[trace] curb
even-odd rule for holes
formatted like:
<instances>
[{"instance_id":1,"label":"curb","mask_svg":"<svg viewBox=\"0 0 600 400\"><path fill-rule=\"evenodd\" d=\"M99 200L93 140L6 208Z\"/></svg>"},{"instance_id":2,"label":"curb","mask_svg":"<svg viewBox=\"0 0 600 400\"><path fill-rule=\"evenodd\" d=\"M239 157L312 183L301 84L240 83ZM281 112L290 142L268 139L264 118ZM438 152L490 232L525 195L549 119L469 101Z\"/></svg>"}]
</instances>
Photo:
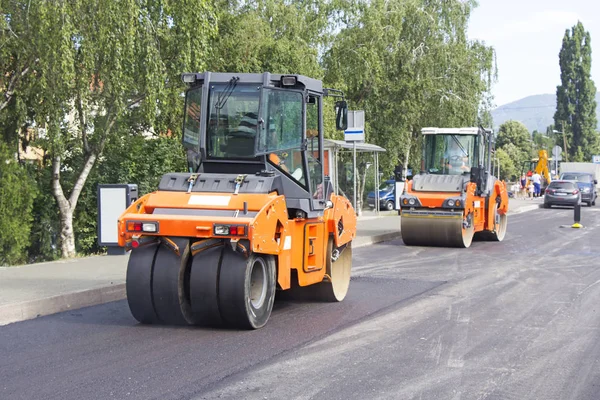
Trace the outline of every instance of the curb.
<instances>
[{"instance_id":1,"label":"curb","mask_svg":"<svg viewBox=\"0 0 600 400\"><path fill-rule=\"evenodd\" d=\"M391 232L379 235L371 236L364 240L361 240L361 243L352 246L354 249L368 246L374 244L383 242L395 239L401 237L401 231Z\"/></svg>"},{"instance_id":2,"label":"curb","mask_svg":"<svg viewBox=\"0 0 600 400\"><path fill-rule=\"evenodd\" d=\"M526 212L535 210L541 208L543 208L543 204L533 204L528 206L522 207L512 212L509 209L508 215L514 215Z\"/></svg>"},{"instance_id":3,"label":"curb","mask_svg":"<svg viewBox=\"0 0 600 400\"><path fill-rule=\"evenodd\" d=\"M19 303L0 306L0 326L32 319L39 317L95 305L121 300L126 298L125 284L123 283L98 288L63 294L41 299Z\"/></svg>"}]
</instances>

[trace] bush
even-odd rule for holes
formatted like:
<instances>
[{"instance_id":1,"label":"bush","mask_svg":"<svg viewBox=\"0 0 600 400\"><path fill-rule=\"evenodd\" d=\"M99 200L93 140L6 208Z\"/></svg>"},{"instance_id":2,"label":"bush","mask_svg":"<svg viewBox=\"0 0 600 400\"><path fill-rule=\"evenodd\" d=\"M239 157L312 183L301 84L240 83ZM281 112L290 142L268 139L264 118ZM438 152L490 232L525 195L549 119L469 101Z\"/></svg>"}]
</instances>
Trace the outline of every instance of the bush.
<instances>
[{"instance_id":1,"label":"bush","mask_svg":"<svg viewBox=\"0 0 600 400\"><path fill-rule=\"evenodd\" d=\"M27 166L21 165L15 160L14 156L5 143L0 142L0 265L23 263L27 261L27 249L30 243L30 236L33 219L32 215L33 203L37 193L37 186Z\"/></svg>"}]
</instances>

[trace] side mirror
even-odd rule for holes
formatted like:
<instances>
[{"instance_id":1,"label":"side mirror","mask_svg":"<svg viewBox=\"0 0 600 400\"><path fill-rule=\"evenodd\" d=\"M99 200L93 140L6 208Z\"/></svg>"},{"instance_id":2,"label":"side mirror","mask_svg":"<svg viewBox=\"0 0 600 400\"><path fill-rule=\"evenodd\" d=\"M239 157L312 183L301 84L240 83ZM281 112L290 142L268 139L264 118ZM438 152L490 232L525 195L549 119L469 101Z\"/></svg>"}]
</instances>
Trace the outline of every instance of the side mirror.
<instances>
[{"instance_id":1,"label":"side mirror","mask_svg":"<svg viewBox=\"0 0 600 400\"><path fill-rule=\"evenodd\" d=\"M594 180L594 182L593 180L594 184L598 184L598 180Z\"/></svg>"},{"instance_id":2,"label":"side mirror","mask_svg":"<svg viewBox=\"0 0 600 400\"><path fill-rule=\"evenodd\" d=\"M348 127L348 107L346 101L337 101L336 104L337 111L336 118L336 130L346 130Z\"/></svg>"}]
</instances>

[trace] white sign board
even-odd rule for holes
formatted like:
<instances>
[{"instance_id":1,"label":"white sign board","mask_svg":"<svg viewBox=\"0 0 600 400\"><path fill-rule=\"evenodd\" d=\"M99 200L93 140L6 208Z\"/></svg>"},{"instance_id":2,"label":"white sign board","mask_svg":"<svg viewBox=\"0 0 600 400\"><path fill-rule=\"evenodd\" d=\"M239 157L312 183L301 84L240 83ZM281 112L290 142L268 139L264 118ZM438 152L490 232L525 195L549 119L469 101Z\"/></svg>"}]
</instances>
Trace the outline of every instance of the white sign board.
<instances>
[{"instance_id":1,"label":"white sign board","mask_svg":"<svg viewBox=\"0 0 600 400\"><path fill-rule=\"evenodd\" d=\"M99 222L99 243L118 243L118 230L117 221L120 215L124 212L127 207L127 196L126 187L120 188L101 188L99 193L100 197Z\"/></svg>"},{"instance_id":2,"label":"white sign board","mask_svg":"<svg viewBox=\"0 0 600 400\"><path fill-rule=\"evenodd\" d=\"M348 110L348 127L345 132L345 141L350 142L361 141L365 141L364 128L364 123L365 119L363 110Z\"/></svg>"},{"instance_id":3,"label":"white sign board","mask_svg":"<svg viewBox=\"0 0 600 400\"><path fill-rule=\"evenodd\" d=\"M600 164L600 155L593 155L592 157L592 161L593 163Z\"/></svg>"}]
</instances>

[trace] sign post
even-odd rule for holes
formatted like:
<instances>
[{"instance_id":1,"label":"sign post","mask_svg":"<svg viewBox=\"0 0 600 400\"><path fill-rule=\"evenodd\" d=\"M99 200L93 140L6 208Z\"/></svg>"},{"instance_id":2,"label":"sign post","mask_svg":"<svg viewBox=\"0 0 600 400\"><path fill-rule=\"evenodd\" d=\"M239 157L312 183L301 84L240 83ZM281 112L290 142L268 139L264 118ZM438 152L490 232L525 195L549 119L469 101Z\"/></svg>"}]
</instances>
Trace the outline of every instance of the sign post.
<instances>
[{"instance_id":1,"label":"sign post","mask_svg":"<svg viewBox=\"0 0 600 400\"><path fill-rule=\"evenodd\" d=\"M365 137L364 132L364 110L348 110L348 129L344 132L345 141L353 143L353 206L358 215L357 202L357 187L356 174L357 170L356 165L356 142L364 142ZM378 205L378 190L376 190L376 205Z\"/></svg>"},{"instance_id":2,"label":"sign post","mask_svg":"<svg viewBox=\"0 0 600 400\"><path fill-rule=\"evenodd\" d=\"M552 155L554 160L554 164L555 168L554 167L555 173L557 176L558 174L558 161L561 161L562 159L561 152L562 154L562 148L559 146L557 145L553 147L552 151Z\"/></svg>"}]
</instances>

